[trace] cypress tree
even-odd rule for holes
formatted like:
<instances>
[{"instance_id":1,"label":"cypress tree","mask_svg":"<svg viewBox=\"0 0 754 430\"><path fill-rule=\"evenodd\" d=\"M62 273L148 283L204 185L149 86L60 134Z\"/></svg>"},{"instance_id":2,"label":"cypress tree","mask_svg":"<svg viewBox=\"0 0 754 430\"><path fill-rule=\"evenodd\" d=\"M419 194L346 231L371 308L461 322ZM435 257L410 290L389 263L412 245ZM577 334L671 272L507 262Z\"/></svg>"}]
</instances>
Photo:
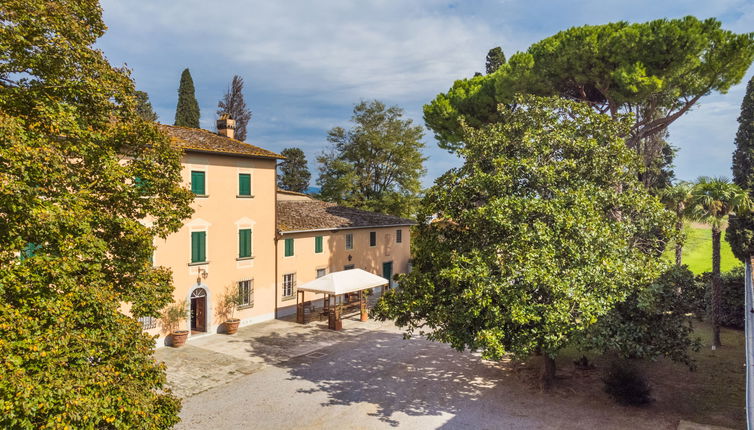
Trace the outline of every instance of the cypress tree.
<instances>
[{"instance_id":1,"label":"cypress tree","mask_svg":"<svg viewBox=\"0 0 754 430\"><path fill-rule=\"evenodd\" d=\"M499 46L489 50L486 59L486 73L490 74L494 72L507 61L506 60L503 49Z\"/></svg>"},{"instance_id":2,"label":"cypress tree","mask_svg":"<svg viewBox=\"0 0 754 430\"><path fill-rule=\"evenodd\" d=\"M247 125L251 118L252 114L244 101L243 92L244 80L239 76L234 74L231 84L223 98L218 103L217 116L227 113L236 121L235 135L235 139L243 141L247 138Z\"/></svg>"},{"instance_id":3,"label":"cypress tree","mask_svg":"<svg viewBox=\"0 0 754 430\"><path fill-rule=\"evenodd\" d=\"M135 90L136 102L136 109L139 116L146 121L151 122L157 122L158 116L154 111L147 92Z\"/></svg>"},{"instance_id":4,"label":"cypress tree","mask_svg":"<svg viewBox=\"0 0 754 430\"><path fill-rule=\"evenodd\" d=\"M182 73L178 93L178 100L175 117L175 125L188 127L199 128L199 124L200 112L198 103L195 96L195 91L193 81L189 70L187 67Z\"/></svg>"},{"instance_id":5,"label":"cypress tree","mask_svg":"<svg viewBox=\"0 0 754 430\"><path fill-rule=\"evenodd\" d=\"M748 192L750 197L754 198L754 77L747 84L747 90L742 103L740 115L738 119L739 125L735 140L736 148L733 154L733 164L732 168L734 183ZM754 213L730 216L726 237L736 257L743 260L754 254Z\"/></svg>"},{"instance_id":6,"label":"cypress tree","mask_svg":"<svg viewBox=\"0 0 754 430\"><path fill-rule=\"evenodd\" d=\"M311 175L307 166L307 161L304 152L298 148L286 148L280 153L287 158L279 164L280 170L278 177L278 187L287 190L301 193L305 193L309 186Z\"/></svg>"}]
</instances>

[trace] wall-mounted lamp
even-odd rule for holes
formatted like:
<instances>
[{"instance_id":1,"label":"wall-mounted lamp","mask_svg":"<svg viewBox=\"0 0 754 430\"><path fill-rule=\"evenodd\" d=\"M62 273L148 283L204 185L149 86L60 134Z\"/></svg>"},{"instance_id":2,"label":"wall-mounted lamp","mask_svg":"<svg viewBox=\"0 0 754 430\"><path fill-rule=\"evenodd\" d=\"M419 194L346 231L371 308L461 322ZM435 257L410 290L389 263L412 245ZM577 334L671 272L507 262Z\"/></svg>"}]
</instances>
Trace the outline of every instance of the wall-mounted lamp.
<instances>
[{"instance_id":1,"label":"wall-mounted lamp","mask_svg":"<svg viewBox=\"0 0 754 430\"><path fill-rule=\"evenodd\" d=\"M202 283L202 279L206 279L208 277L208 273L205 269L201 268L198 268L197 282L197 286L198 285Z\"/></svg>"}]
</instances>

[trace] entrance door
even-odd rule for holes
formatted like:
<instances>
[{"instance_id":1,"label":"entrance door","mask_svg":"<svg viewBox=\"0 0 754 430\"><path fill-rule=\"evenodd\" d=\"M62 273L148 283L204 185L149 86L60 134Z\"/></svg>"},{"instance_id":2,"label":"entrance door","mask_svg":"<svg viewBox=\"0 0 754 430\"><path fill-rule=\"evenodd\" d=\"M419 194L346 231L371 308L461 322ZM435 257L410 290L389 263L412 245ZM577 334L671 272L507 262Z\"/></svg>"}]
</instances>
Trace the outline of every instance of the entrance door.
<instances>
[{"instance_id":1,"label":"entrance door","mask_svg":"<svg viewBox=\"0 0 754 430\"><path fill-rule=\"evenodd\" d=\"M206 291L202 288L197 288L192 292L191 299L191 331L206 332Z\"/></svg>"},{"instance_id":2,"label":"entrance door","mask_svg":"<svg viewBox=\"0 0 754 430\"><path fill-rule=\"evenodd\" d=\"M382 268L382 276L387 279L389 280L388 288L392 287L393 283L392 279L393 271L393 265L392 260L391 262L387 262L383 263Z\"/></svg>"}]
</instances>

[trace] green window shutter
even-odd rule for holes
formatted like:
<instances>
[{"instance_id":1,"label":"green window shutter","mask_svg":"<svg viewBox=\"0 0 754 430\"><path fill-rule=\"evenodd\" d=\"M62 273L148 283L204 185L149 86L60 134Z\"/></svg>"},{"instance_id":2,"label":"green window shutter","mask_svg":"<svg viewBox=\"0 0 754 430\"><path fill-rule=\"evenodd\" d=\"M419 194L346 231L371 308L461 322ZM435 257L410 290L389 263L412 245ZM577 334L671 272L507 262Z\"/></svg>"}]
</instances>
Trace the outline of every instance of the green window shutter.
<instances>
[{"instance_id":1,"label":"green window shutter","mask_svg":"<svg viewBox=\"0 0 754 430\"><path fill-rule=\"evenodd\" d=\"M289 239L285 239L285 251L284 255L285 257L289 257L294 255L294 239L290 238Z\"/></svg>"},{"instance_id":2,"label":"green window shutter","mask_svg":"<svg viewBox=\"0 0 754 430\"><path fill-rule=\"evenodd\" d=\"M323 251L323 237L321 236L316 236L315 239L315 253L322 253Z\"/></svg>"},{"instance_id":3,"label":"green window shutter","mask_svg":"<svg viewBox=\"0 0 754 430\"><path fill-rule=\"evenodd\" d=\"M206 232L191 232L191 263L206 262Z\"/></svg>"},{"instance_id":4,"label":"green window shutter","mask_svg":"<svg viewBox=\"0 0 754 430\"><path fill-rule=\"evenodd\" d=\"M238 196L251 196L251 174L239 174L239 189Z\"/></svg>"},{"instance_id":5,"label":"green window shutter","mask_svg":"<svg viewBox=\"0 0 754 430\"><path fill-rule=\"evenodd\" d=\"M191 189L194 194L199 195L206 195L205 182L205 172L201 171L191 171Z\"/></svg>"},{"instance_id":6,"label":"green window shutter","mask_svg":"<svg viewBox=\"0 0 754 430\"><path fill-rule=\"evenodd\" d=\"M239 258L244 258L251 257L251 238L252 236L251 229L240 229L239 232Z\"/></svg>"}]
</instances>

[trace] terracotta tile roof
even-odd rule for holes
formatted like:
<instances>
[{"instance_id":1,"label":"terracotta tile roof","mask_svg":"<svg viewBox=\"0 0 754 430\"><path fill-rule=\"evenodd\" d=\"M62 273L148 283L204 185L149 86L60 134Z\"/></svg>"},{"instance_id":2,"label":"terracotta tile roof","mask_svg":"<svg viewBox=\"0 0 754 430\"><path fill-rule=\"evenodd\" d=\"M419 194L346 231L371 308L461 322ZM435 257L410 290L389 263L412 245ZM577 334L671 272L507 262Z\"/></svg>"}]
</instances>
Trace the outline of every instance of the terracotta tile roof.
<instances>
[{"instance_id":1,"label":"terracotta tile roof","mask_svg":"<svg viewBox=\"0 0 754 430\"><path fill-rule=\"evenodd\" d=\"M335 204L316 200L308 201L277 201L278 215L278 229L283 233L287 232L311 230L328 230L399 225L415 225L414 221L400 217L340 206Z\"/></svg>"},{"instance_id":2,"label":"terracotta tile roof","mask_svg":"<svg viewBox=\"0 0 754 430\"><path fill-rule=\"evenodd\" d=\"M270 158L281 159L286 158L281 155L241 141L223 136L217 134L203 129L158 124L159 128L170 136L172 141L181 146L186 151L209 152L250 157Z\"/></svg>"},{"instance_id":3,"label":"terracotta tile roof","mask_svg":"<svg viewBox=\"0 0 754 430\"><path fill-rule=\"evenodd\" d=\"M306 197L310 197L308 194L296 192L288 190L283 189L281 188L277 188L277 192L279 193L292 195Z\"/></svg>"}]
</instances>

